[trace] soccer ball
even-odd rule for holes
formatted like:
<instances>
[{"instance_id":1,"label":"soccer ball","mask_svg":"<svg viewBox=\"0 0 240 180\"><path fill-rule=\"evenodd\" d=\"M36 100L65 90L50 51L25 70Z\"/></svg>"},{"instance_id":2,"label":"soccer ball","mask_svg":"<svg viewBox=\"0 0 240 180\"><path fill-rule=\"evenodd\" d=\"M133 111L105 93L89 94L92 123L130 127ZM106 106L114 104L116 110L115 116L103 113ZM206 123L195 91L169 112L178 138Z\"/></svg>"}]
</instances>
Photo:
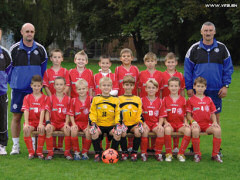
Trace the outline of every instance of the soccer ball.
<instances>
[{"instance_id":1,"label":"soccer ball","mask_svg":"<svg viewBox=\"0 0 240 180\"><path fill-rule=\"evenodd\" d=\"M102 160L103 162L108 164L111 163L117 163L117 162L119 158L118 152L116 150L112 149L108 149L104 151L102 155Z\"/></svg>"}]
</instances>

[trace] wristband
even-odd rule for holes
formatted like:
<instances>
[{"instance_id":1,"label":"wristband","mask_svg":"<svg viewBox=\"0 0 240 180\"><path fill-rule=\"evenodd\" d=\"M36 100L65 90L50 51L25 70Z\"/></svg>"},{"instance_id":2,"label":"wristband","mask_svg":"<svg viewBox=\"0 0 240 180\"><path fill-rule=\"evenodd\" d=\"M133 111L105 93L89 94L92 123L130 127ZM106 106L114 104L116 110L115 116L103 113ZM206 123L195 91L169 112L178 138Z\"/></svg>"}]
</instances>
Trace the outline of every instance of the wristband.
<instances>
[{"instance_id":1,"label":"wristband","mask_svg":"<svg viewBox=\"0 0 240 180\"><path fill-rule=\"evenodd\" d=\"M50 120L46 120L46 124L45 122L46 125L51 124L51 121Z\"/></svg>"}]
</instances>

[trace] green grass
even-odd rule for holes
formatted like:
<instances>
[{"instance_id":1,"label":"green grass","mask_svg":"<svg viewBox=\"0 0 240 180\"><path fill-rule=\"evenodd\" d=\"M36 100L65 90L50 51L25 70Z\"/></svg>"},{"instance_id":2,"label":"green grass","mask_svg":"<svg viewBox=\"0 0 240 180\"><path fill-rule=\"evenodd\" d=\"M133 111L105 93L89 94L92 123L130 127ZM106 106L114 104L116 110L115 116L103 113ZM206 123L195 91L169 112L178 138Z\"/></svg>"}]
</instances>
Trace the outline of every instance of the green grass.
<instances>
[{"instance_id":1,"label":"green grass","mask_svg":"<svg viewBox=\"0 0 240 180\"><path fill-rule=\"evenodd\" d=\"M236 179L240 178L239 172L240 168L240 148L239 141L240 133L239 129L240 125L240 118L238 114L240 98L239 94L240 84L239 80L240 74L239 67L235 67L232 83L229 89L227 98L223 99L223 113L221 114L222 136L223 159L224 163L223 164L219 164L210 160L212 148L212 136L201 137L201 141L202 161L197 164L192 161L193 157L187 157L186 163L181 163L176 160L176 157L171 163L163 162L158 162L151 156L147 162L142 162L139 160L136 162L126 161L128 162L119 162L115 164L94 163L92 155L90 160L77 162L73 161L70 162L64 159L64 157L60 155L56 155L52 161L42 161L37 159L31 160L27 159L28 155L26 147L24 143L22 132L20 138L21 154L13 156L8 155L0 157L0 179L5 179L9 180L14 179L94 179L176 179ZM10 153L12 145L11 134L11 130L10 128L12 115L9 111L9 143L7 149L8 153ZM97 73L99 68L96 62L90 62L87 67L93 70L94 73ZM64 62L62 66L68 69L75 67L74 63ZM163 65L158 65L156 69L163 71L165 69ZM144 65L137 65L141 71L145 69ZM118 63L113 63L112 68L113 72ZM181 66L177 69L183 73L183 67Z\"/></svg>"}]
</instances>

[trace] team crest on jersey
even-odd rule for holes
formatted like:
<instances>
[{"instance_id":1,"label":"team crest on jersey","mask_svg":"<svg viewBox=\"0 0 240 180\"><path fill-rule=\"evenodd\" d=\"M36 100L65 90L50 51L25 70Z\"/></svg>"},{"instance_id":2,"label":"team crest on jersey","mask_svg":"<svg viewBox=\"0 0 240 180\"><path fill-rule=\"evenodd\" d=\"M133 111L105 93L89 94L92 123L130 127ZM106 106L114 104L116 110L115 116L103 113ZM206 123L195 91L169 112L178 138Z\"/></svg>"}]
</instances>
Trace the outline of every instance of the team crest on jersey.
<instances>
[{"instance_id":1,"label":"team crest on jersey","mask_svg":"<svg viewBox=\"0 0 240 180\"><path fill-rule=\"evenodd\" d=\"M75 114L76 116L81 114L81 112L75 112Z\"/></svg>"},{"instance_id":2,"label":"team crest on jersey","mask_svg":"<svg viewBox=\"0 0 240 180\"><path fill-rule=\"evenodd\" d=\"M4 57L4 55L2 54L0 54L0 59L3 59Z\"/></svg>"},{"instance_id":3,"label":"team crest on jersey","mask_svg":"<svg viewBox=\"0 0 240 180\"><path fill-rule=\"evenodd\" d=\"M154 115L157 117L159 115L159 111L157 109L155 112L154 110Z\"/></svg>"},{"instance_id":4,"label":"team crest on jersey","mask_svg":"<svg viewBox=\"0 0 240 180\"><path fill-rule=\"evenodd\" d=\"M209 112L209 106L207 104L205 107L205 111L208 112Z\"/></svg>"},{"instance_id":5,"label":"team crest on jersey","mask_svg":"<svg viewBox=\"0 0 240 180\"><path fill-rule=\"evenodd\" d=\"M40 53L36 50L34 50L34 54L37 55Z\"/></svg>"},{"instance_id":6,"label":"team crest on jersey","mask_svg":"<svg viewBox=\"0 0 240 180\"><path fill-rule=\"evenodd\" d=\"M177 111L178 114L182 114L183 110L182 112L182 108L178 108Z\"/></svg>"},{"instance_id":7,"label":"team crest on jersey","mask_svg":"<svg viewBox=\"0 0 240 180\"><path fill-rule=\"evenodd\" d=\"M85 114L89 114L87 113L89 112L87 108L85 109L84 109L83 113Z\"/></svg>"},{"instance_id":8,"label":"team crest on jersey","mask_svg":"<svg viewBox=\"0 0 240 180\"><path fill-rule=\"evenodd\" d=\"M128 105L128 109L131 109L133 107L130 105Z\"/></svg>"},{"instance_id":9,"label":"team crest on jersey","mask_svg":"<svg viewBox=\"0 0 240 180\"><path fill-rule=\"evenodd\" d=\"M67 110L66 108L63 108L62 112L65 114L66 114Z\"/></svg>"},{"instance_id":10,"label":"team crest on jersey","mask_svg":"<svg viewBox=\"0 0 240 180\"><path fill-rule=\"evenodd\" d=\"M18 105L17 104L13 104L13 109L17 109Z\"/></svg>"},{"instance_id":11,"label":"team crest on jersey","mask_svg":"<svg viewBox=\"0 0 240 180\"><path fill-rule=\"evenodd\" d=\"M103 105L103 108L106 109L107 109L107 105Z\"/></svg>"},{"instance_id":12,"label":"team crest on jersey","mask_svg":"<svg viewBox=\"0 0 240 180\"><path fill-rule=\"evenodd\" d=\"M215 48L214 50L217 54L219 52L219 48Z\"/></svg>"}]
</instances>

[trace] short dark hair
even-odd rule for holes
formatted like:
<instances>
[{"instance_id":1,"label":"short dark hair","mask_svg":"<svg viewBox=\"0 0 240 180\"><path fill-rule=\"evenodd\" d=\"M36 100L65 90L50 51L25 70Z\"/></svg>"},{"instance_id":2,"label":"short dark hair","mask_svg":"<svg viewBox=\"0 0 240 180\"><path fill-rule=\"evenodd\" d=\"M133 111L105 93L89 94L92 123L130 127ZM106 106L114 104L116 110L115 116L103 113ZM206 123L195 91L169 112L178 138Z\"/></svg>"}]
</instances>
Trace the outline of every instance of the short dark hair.
<instances>
[{"instance_id":1,"label":"short dark hair","mask_svg":"<svg viewBox=\"0 0 240 180\"><path fill-rule=\"evenodd\" d=\"M172 77L168 80L168 86L170 82L173 81L177 81L179 84L180 87L181 83L181 82L179 78L174 76Z\"/></svg>"},{"instance_id":2,"label":"short dark hair","mask_svg":"<svg viewBox=\"0 0 240 180\"><path fill-rule=\"evenodd\" d=\"M124 76L123 80L123 84L128 83L135 84L135 78L134 77L130 75L125 75L127 76Z\"/></svg>"},{"instance_id":3,"label":"short dark hair","mask_svg":"<svg viewBox=\"0 0 240 180\"><path fill-rule=\"evenodd\" d=\"M41 76L39 75L34 75L33 77L32 75L31 84L33 84L33 82L38 82L42 83L43 81Z\"/></svg>"},{"instance_id":4,"label":"short dark hair","mask_svg":"<svg viewBox=\"0 0 240 180\"><path fill-rule=\"evenodd\" d=\"M55 81L59 79L61 79L65 82L63 83L66 84L66 81L64 77L60 76L59 76L55 78L54 83L55 85Z\"/></svg>"},{"instance_id":5,"label":"short dark hair","mask_svg":"<svg viewBox=\"0 0 240 180\"><path fill-rule=\"evenodd\" d=\"M207 82L205 78L201 77L199 77L194 80L194 85L196 85L198 83L205 84L203 85L207 86Z\"/></svg>"}]
</instances>

